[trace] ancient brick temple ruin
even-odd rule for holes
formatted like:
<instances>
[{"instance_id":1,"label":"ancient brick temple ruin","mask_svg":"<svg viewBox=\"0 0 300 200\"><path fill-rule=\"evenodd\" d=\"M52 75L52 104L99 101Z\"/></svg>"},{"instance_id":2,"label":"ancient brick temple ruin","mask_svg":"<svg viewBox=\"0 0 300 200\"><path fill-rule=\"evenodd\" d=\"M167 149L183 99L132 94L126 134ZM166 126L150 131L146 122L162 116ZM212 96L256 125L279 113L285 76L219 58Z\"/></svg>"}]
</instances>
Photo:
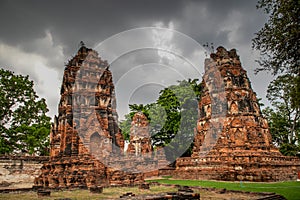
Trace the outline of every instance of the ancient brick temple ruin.
<instances>
[{"instance_id":1,"label":"ancient brick temple ruin","mask_svg":"<svg viewBox=\"0 0 300 200\"><path fill-rule=\"evenodd\" d=\"M118 119L112 74L106 61L101 60L97 52L83 45L65 67L62 85L60 93L61 97L58 108L58 116L55 116L50 136L50 160L44 163L41 169L42 173L35 181L35 187L57 188L88 187L102 185L130 185L143 183L145 176L160 175L160 170L167 165L163 148L153 152L149 130L149 122L144 114L139 112L134 115L130 135L130 143L127 151L124 155L124 141L120 130L117 125ZM173 175L178 178L187 179L242 180L249 181L266 181L297 180L297 171L300 171L300 162L298 158L282 156L278 150L272 145L271 138L267 121L263 118L257 100L245 71L242 67L235 50L228 51L220 46L215 53L211 54L211 59L205 60L205 73L202 84L203 88L198 110L199 116L195 133L193 153L191 157L184 157L176 159L176 169ZM167 169L162 173L174 171Z\"/></svg>"},{"instance_id":2,"label":"ancient brick temple ruin","mask_svg":"<svg viewBox=\"0 0 300 200\"><path fill-rule=\"evenodd\" d=\"M272 145L271 136L269 131L268 122L262 116L256 95L251 88L251 84L235 50L228 51L222 47L219 47L216 53L211 54L211 58L205 60L205 73L202 84L204 88L199 104L199 118L195 133L193 153L191 157L187 157L177 158L176 165L175 177L183 179L204 179L225 180L234 181L238 180L249 181L272 181L293 180L297 180L297 171L300 171L300 160L295 157L288 157L281 155L277 148Z\"/></svg>"},{"instance_id":3,"label":"ancient brick temple ruin","mask_svg":"<svg viewBox=\"0 0 300 200\"><path fill-rule=\"evenodd\" d=\"M146 116L141 112L137 112L133 117L131 125L130 136L130 142L128 146L127 153L136 155L145 154L152 152L153 151L152 146L151 140L151 136L149 132L149 122Z\"/></svg>"},{"instance_id":4,"label":"ancient brick temple ruin","mask_svg":"<svg viewBox=\"0 0 300 200\"><path fill-rule=\"evenodd\" d=\"M124 145L124 141L117 124L116 99L115 101L114 87L110 70L107 62L100 59L97 52L91 49L87 48L83 45L65 67L63 80L60 93L61 97L58 108L58 116L54 118L50 138L50 161L45 163L42 168L42 174L35 181L35 185L39 186L52 188L88 187L96 185L127 184L125 185L135 184L143 182L143 176L139 173L125 173L109 167L102 162L112 157L111 154L122 155Z\"/></svg>"}]
</instances>

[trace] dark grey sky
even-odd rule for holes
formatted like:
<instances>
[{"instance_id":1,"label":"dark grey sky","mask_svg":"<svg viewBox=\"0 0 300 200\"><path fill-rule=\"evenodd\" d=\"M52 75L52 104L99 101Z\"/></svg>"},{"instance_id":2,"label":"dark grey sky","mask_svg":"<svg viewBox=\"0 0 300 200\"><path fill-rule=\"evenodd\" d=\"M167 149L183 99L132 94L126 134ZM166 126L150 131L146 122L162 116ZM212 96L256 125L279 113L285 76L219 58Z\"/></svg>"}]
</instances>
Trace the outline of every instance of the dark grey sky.
<instances>
[{"instance_id":1,"label":"dark grey sky","mask_svg":"<svg viewBox=\"0 0 300 200\"><path fill-rule=\"evenodd\" d=\"M59 99L59 91L65 62L77 51L79 42L83 40L88 47L96 48L100 42L103 46L98 49L101 57L111 62L113 58L117 58L112 65L112 69L117 91L118 110L121 115L127 112L126 104L131 103L148 103L155 99L160 88L173 83L181 77L187 78L188 76L201 79L203 65L204 51L190 43L193 39L201 45L207 42L213 42L215 47L222 45L228 49L235 48L237 49L244 67L247 71L253 87L260 97L265 98L266 87L272 76L263 73L255 76L253 71L258 65L253 61L258 58L258 52L251 50L251 40L267 19L260 10L256 10L256 0L180 0L88 0L84 1L70 0L59 1L55 0L48 1L34 0L19 1L13 0L0 0L0 66L22 74L28 74L35 82L38 95L47 99L51 117L57 113L57 106ZM179 57L157 50L147 50L133 51L137 48L146 46L179 52L186 58L190 60L195 67L181 69L177 67L185 65ZM129 36L121 32L143 27L153 27L168 28L164 30L158 31L146 29L141 34L136 31L131 31ZM185 34L189 39L180 38L181 33ZM120 49L124 49L125 55L120 56ZM139 82L138 78L145 81Z\"/></svg>"}]
</instances>

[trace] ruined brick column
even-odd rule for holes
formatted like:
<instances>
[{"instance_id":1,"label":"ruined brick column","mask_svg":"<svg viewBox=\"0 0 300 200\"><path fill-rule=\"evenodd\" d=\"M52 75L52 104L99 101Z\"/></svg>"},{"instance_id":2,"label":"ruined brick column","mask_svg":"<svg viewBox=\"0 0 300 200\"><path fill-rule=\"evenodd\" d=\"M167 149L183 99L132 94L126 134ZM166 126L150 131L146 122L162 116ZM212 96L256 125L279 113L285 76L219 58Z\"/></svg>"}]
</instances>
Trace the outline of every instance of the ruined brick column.
<instances>
[{"instance_id":1,"label":"ruined brick column","mask_svg":"<svg viewBox=\"0 0 300 200\"><path fill-rule=\"evenodd\" d=\"M152 150L151 137L149 131L149 122L146 116L141 112L137 112L133 117L131 125L130 134L130 143L128 146L127 152L130 154L133 154L137 156L142 154L151 153L153 149Z\"/></svg>"},{"instance_id":2,"label":"ruined brick column","mask_svg":"<svg viewBox=\"0 0 300 200\"><path fill-rule=\"evenodd\" d=\"M149 121L145 114L138 112L134 114L132 119L130 133L130 142L124 156L117 157L110 159L110 165L125 171L143 174L144 177L159 176L159 169L165 168L168 164L163 148L158 148L154 152L152 145L150 132L149 127ZM114 177L119 177L119 174L115 173Z\"/></svg>"},{"instance_id":3,"label":"ruined brick column","mask_svg":"<svg viewBox=\"0 0 300 200\"><path fill-rule=\"evenodd\" d=\"M268 181L296 180L297 171L300 171L300 161L295 157L290 157L282 156L278 150L272 144L272 140L267 120L263 118L262 114L260 110L256 95L253 91L245 70L242 67L239 58L234 49L229 51L222 47L218 47L216 53L211 54L211 58L205 60L205 73L202 84L203 89L198 108L199 115L195 135L193 153L191 157L187 158L179 158L176 162L176 177L188 179L208 179L223 180Z\"/></svg>"}]
</instances>

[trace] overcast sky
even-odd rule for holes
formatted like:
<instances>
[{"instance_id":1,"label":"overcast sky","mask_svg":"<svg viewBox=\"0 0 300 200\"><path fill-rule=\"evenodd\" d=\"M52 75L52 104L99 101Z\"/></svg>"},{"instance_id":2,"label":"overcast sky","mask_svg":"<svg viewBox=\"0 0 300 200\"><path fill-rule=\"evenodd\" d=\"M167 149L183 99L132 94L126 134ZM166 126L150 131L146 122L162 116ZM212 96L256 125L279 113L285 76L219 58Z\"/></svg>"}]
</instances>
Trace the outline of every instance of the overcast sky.
<instances>
[{"instance_id":1,"label":"overcast sky","mask_svg":"<svg viewBox=\"0 0 300 200\"><path fill-rule=\"evenodd\" d=\"M203 74L205 51L201 45L207 42L213 43L214 47L223 46L229 50L235 48L240 56L243 66L248 72L254 91L262 98L264 103L267 104L265 97L267 85L272 79L271 75L263 73L254 76L254 69L258 66L255 62L259 54L251 49L251 40L261 28L267 19L261 10L256 9L256 0L180 0L120 0L52 1L28 0L24 1L6 0L0 0L0 67L14 71L14 73L28 75L35 83L35 88L39 96L46 98L49 109L49 116L53 117L57 112L60 88L65 64L78 50L80 41L84 41L87 47L96 49L102 58L110 62L117 93L118 110L120 117L128 111L127 103L149 103L154 101L157 97L159 90L180 80L188 78L200 78Z\"/></svg>"}]
</instances>

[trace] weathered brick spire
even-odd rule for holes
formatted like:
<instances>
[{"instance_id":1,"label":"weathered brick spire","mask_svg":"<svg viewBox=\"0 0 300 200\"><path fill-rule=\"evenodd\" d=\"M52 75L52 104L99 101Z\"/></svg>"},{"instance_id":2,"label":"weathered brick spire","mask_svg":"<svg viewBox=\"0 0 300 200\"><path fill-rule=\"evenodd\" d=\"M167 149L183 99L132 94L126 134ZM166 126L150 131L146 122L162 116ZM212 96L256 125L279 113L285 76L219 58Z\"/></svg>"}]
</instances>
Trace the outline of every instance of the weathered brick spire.
<instances>
[{"instance_id":1,"label":"weathered brick spire","mask_svg":"<svg viewBox=\"0 0 300 200\"><path fill-rule=\"evenodd\" d=\"M125 177L126 175L113 169L109 169L103 161L108 161L112 153L120 154L123 150L124 141L117 124L118 118L116 110L116 103L112 73L110 72L108 63L100 58L97 52L85 46L82 42L77 54L69 61L65 68L60 94L61 96L58 108L58 116L55 116L50 136L50 161L44 164L42 168L42 174L36 179L35 186L40 186L53 188L62 187L89 187L95 185L100 185L113 184L114 181L120 182L119 178L123 177L124 184L132 184L136 181L142 180L142 176L138 174L131 175L131 179ZM114 174L118 174L116 178Z\"/></svg>"},{"instance_id":2,"label":"weathered brick spire","mask_svg":"<svg viewBox=\"0 0 300 200\"><path fill-rule=\"evenodd\" d=\"M180 178L230 180L265 181L274 181L296 179L297 175L297 169L300 170L300 163L298 159L294 157L286 157L281 155L277 148L272 145L272 140L267 121L263 117L259 107L256 95L251 88L251 84L245 70L242 67L239 58L234 49L229 51L222 47L218 47L216 53L211 54L211 58L205 60L205 73L202 84L203 88L202 95L199 102L199 117L195 133L193 153L191 158L179 158L176 163L177 167L176 176Z\"/></svg>"},{"instance_id":3,"label":"weathered brick spire","mask_svg":"<svg viewBox=\"0 0 300 200\"><path fill-rule=\"evenodd\" d=\"M108 63L100 59L97 52L86 47L82 44L75 57L70 60L66 66L64 73L61 89L61 98L59 103L58 114L53 125L51 137L51 150L50 155L52 159L58 156L68 156L82 154L86 152L84 145L89 151L94 151L94 141L91 139L92 135L96 142L97 137L104 137L100 140L109 140L108 145L106 150L111 152L112 146L112 142L116 140L116 135L119 131L117 123L117 115L115 105L115 100L114 87L112 79L112 75L108 68ZM79 135L84 146L80 146Z\"/></svg>"},{"instance_id":4,"label":"weathered brick spire","mask_svg":"<svg viewBox=\"0 0 300 200\"><path fill-rule=\"evenodd\" d=\"M232 151L230 152L246 150L250 151L255 151L259 150L267 152L273 151L279 153L272 145L271 136L268 125L268 122L264 119L260 110L256 95L253 91L245 70L242 68L241 63L234 49L229 51L222 47L218 47L216 53L211 55L211 59L207 59L205 63L205 74L203 82L204 89L199 104L199 119L197 125L197 131L194 149L193 156L197 156L207 150L211 153L216 150L218 153Z\"/></svg>"}]
</instances>

